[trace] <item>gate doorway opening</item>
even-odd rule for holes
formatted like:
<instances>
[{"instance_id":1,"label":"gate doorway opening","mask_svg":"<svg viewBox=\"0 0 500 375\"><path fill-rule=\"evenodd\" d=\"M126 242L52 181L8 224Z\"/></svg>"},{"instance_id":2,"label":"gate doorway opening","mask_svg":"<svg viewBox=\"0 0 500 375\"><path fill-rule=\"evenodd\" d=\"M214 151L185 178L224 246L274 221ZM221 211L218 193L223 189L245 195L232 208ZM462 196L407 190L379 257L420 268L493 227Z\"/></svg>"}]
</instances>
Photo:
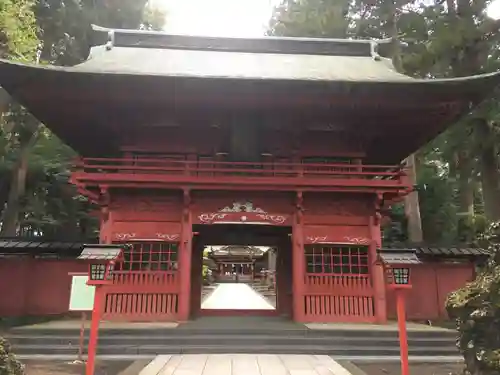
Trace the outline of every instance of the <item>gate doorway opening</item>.
<instances>
[{"instance_id":1,"label":"gate doorway opening","mask_svg":"<svg viewBox=\"0 0 500 375\"><path fill-rule=\"evenodd\" d=\"M211 225L193 225L193 249L191 275L191 309L192 317L203 316L229 316L233 315L276 316L291 317L292 307L292 256L291 227L244 224L213 224Z\"/></svg>"}]
</instances>

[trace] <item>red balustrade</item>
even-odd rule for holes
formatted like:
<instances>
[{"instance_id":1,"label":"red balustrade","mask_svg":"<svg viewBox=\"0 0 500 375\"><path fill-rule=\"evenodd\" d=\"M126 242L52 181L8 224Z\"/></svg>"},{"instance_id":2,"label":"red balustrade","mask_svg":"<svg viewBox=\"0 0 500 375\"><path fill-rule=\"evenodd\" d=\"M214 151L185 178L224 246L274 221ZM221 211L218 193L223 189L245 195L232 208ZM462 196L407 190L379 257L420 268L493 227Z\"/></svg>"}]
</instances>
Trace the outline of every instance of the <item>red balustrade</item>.
<instances>
[{"instance_id":1,"label":"red balustrade","mask_svg":"<svg viewBox=\"0 0 500 375\"><path fill-rule=\"evenodd\" d=\"M230 183L237 184L250 184L254 185L263 184L325 186L389 187L401 189L408 188L406 176L402 166L347 164L313 163L264 162L260 163L213 161L201 160L195 161L183 160L139 158L128 159L124 158L117 159L105 158L84 158L77 163L73 178L78 183L88 184L101 182L120 183L146 182L165 183L222 184Z\"/></svg>"}]
</instances>

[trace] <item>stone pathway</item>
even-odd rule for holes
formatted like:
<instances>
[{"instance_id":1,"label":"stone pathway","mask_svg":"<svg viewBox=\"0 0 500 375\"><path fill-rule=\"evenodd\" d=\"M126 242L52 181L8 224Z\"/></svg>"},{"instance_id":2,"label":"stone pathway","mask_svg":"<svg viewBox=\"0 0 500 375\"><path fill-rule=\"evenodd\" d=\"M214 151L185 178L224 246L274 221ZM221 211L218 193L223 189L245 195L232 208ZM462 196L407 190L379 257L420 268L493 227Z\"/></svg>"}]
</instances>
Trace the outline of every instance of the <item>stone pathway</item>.
<instances>
[{"instance_id":1,"label":"stone pathway","mask_svg":"<svg viewBox=\"0 0 500 375\"><path fill-rule=\"evenodd\" d=\"M352 375L349 371L328 356L316 355L278 355L262 354L258 355L246 354L232 354L196 355L159 355L141 371L138 375Z\"/></svg>"},{"instance_id":2,"label":"stone pathway","mask_svg":"<svg viewBox=\"0 0 500 375\"><path fill-rule=\"evenodd\" d=\"M274 310L275 308L263 296L256 292L253 288L246 284L240 283L223 283L218 285L216 289L204 300L201 306L202 309L220 309L243 310Z\"/></svg>"}]
</instances>

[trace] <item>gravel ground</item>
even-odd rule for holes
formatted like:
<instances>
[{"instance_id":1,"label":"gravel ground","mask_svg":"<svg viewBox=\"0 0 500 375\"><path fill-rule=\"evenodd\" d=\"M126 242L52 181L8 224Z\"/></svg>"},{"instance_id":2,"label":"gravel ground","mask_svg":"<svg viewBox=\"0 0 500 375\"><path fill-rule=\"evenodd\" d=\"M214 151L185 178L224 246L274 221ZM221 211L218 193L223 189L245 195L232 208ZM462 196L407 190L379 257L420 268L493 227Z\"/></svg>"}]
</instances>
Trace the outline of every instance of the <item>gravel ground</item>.
<instances>
[{"instance_id":1,"label":"gravel ground","mask_svg":"<svg viewBox=\"0 0 500 375\"><path fill-rule=\"evenodd\" d=\"M33 361L27 360L22 362L26 365L26 375L84 375L85 371L85 363L75 363L59 361ZM95 375L117 375L129 366L133 361L104 361L96 363Z\"/></svg>"},{"instance_id":2,"label":"gravel ground","mask_svg":"<svg viewBox=\"0 0 500 375\"><path fill-rule=\"evenodd\" d=\"M410 365L410 371L411 375L461 375L463 371L463 363L414 363ZM401 375L401 371L400 364L395 362L393 363L355 363L354 364L368 375Z\"/></svg>"}]
</instances>

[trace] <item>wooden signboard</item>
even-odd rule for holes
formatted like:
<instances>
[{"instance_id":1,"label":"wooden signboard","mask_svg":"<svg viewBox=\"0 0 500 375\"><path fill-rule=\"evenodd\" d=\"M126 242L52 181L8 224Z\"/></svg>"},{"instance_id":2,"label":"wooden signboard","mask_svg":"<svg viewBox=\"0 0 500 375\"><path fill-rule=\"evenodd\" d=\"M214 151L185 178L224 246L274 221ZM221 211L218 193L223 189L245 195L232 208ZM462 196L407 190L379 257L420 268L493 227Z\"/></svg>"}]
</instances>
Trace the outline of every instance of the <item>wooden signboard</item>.
<instances>
[{"instance_id":1,"label":"wooden signboard","mask_svg":"<svg viewBox=\"0 0 500 375\"><path fill-rule=\"evenodd\" d=\"M72 311L78 311L82 312L87 311L92 311L94 303L95 287L87 285L88 277L87 273L84 275L72 275L71 294L70 293L69 310Z\"/></svg>"}]
</instances>

